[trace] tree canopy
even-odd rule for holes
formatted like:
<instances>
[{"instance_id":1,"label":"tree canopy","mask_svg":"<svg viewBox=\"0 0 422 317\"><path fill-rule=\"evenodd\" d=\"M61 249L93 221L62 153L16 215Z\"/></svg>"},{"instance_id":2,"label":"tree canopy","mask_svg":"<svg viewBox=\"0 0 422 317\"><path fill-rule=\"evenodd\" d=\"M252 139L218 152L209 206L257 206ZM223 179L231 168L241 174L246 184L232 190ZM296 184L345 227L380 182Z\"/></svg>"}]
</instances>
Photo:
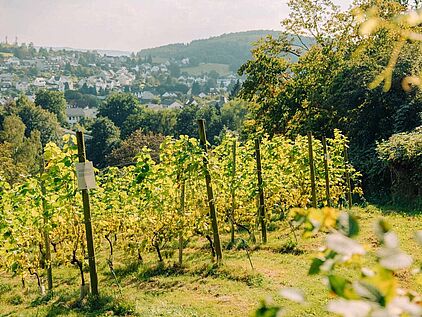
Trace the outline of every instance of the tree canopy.
<instances>
[{"instance_id":1,"label":"tree canopy","mask_svg":"<svg viewBox=\"0 0 422 317\"><path fill-rule=\"evenodd\" d=\"M63 93L58 91L41 90L36 93L35 98L35 104L48 111L56 115L59 122L63 125L67 125L66 116L66 107L67 103Z\"/></svg>"},{"instance_id":2,"label":"tree canopy","mask_svg":"<svg viewBox=\"0 0 422 317\"><path fill-rule=\"evenodd\" d=\"M100 107L99 110L99 115L105 117L109 118L117 127L121 128L124 122L125 122L129 115L134 114L136 110L139 103L138 99L133 95L128 93L115 93L110 95Z\"/></svg>"},{"instance_id":3,"label":"tree canopy","mask_svg":"<svg viewBox=\"0 0 422 317\"><path fill-rule=\"evenodd\" d=\"M362 33L359 22L355 17L354 11L341 12L330 0L291 0L289 4L291 12L289 17L281 22L285 30L278 38L268 37L258 43L253 52L253 58L240 68L239 74L247 76L239 95L244 99L255 103L251 108L252 118L248 126L251 132L266 132L272 134L280 133L293 136L311 131L317 136L332 135L334 129L339 128L350 137L351 157L355 165L364 173L366 190L379 190L380 186L388 183L388 174L381 168L376 152L376 141L387 138L394 133L412 129L420 124L420 117L416 114L422 111L422 104L419 92L413 89L407 92L402 89L402 81L405 76L421 72L422 62L417 44L411 44L403 49L392 72L390 89L386 92L383 86L369 86L389 65L391 55L394 51L398 35L392 30L379 29L374 36L370 37ZM381 15L387 17L392 17L408 9L396 1L380 0L375 2ZM316 42L311 46L293 40L306 34L312 35ZM358 6L363 12L371 6L363 3ZM296 60L289 58L287 54L299 56Z\"/></svg>"}]
</instances>

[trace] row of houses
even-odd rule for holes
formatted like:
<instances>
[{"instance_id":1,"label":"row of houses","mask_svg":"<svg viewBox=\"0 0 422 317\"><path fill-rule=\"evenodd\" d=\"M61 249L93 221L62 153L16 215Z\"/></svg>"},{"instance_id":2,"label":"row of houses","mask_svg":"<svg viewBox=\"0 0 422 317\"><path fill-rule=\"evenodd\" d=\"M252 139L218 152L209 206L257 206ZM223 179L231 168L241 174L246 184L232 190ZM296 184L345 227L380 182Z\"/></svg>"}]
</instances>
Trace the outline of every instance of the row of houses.
<instances>
[{"instance_id":1,"label":"row of houses","mask_svg":"<svg viewBox=\"0 0 422 317\"><path fill-rule=\"evenodd\" d=\"M67 106L66 111L66 116L68 124L73 125L89 119L93 120L97 117L98 113L98 108L90 108L86 107L84 108ZM155 110L163 110L168 109L175 110L182 109L183 105L178 102L174 102L168 105L164 104L157 104L149 103L145 105L148 109Z\"/></svg>"}]
</instances>

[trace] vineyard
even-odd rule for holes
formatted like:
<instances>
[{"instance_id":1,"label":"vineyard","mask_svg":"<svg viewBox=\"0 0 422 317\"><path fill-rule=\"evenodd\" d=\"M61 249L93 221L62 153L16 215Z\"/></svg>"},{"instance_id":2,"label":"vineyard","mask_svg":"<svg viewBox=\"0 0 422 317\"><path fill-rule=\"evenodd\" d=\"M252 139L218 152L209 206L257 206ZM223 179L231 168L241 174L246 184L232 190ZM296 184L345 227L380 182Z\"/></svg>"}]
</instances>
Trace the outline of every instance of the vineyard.
<instances>
[{"instance_id":1,"label":"vineyard","mask_svg":"<svg viewBox=\"0 0 422 317\"><path fill-rule=\"evenodd\" d=\"M178 267L183 267L184 249L197 238L208 240L208 252L219 264L223 258L223 249L237 248L240 242L247 251L254 245L267 242L267 232L287 219L292 236L297 236L288 212L294 207L350 206L350 182L354 183L353 192L360 196L359 175L346 160L347 139L336 130L334 138L320 140L299 136L294 141L278 136L271 139L266 137L242 142L234 135L227 134L220 145L209 149L205 142L183 136L178 139L167 137L161 146L159 163L152 159L147 148L141 149L134 165L120 168L111 167L96 173L97 188L89 191L91 208L90 223L93 229L93 242L96 252L106 254L105 261L111 273L115 275L115 261L141 264L154 253L158 263L170 262L176 252L175 262ZM92 287L96 288L95 258L86 253L88 239L82 194L88 195L88 190L79 190L75 164L78 160L77 138L66 135L61 146L49 142L43 153L43 167L39 175L29 178L22 184L11 185L1 182L1 214L0 225L3 242L0 250L2 267L21 280L23 287L35 280L41 295L54 288L55 269L76 269L79 273L81 299L89 292L86 267L90 269ZM230 235L229 241L222 247L219 235ZM124 259L116 259L116 254L124 255ZM205 141L205 131L201 136Z\"/></svg>"},{"instance_id":2,"label":"vineyard","mask_svg":"<svg viewBox=\"0 0 422 317\"><path fill-rule=\"evenodd\" d=\"M176 56L164 61L154 49L119 57L97 53L38 48L31 43L0 44L0 131L0 317L65 316L279 317L283 316L422 317L422 231L420 227L422 199L422 58L422 11L420 1L394 0L354 1L347 10L329 0L288 0L284 5L281 29L245 48L248 59L233 76L221 76L210 68L209 48L198 48L195 56ZM133 37L141 22L132 12L153 14L147 10L133 10L137 4L88 6L85 11L95 10L97 26L88 41L113 38L109 30L132 30L124 35ZM28 3L5 11L9 27L19 21L25 7L49 17L62 7L43 1L34 7ZM255 26L267 19L260 10L276 13L272 5L253 1L243 6L236 3L236 14L247 12L242 24L256 16ZM196 25L193 12L202 7L166 2L174 21L189 22L189 28L205 31ZM82 4L63 10L53 28L66 31L66 40L82 38L60 22L75 22ZM177 33L160 30L167 27L161 6L156 6L159 27L148 26L148 38L154 38L153 31L173 37ZM236 38L221 46L221 56L232 58ZM231 21L225 5L212 7L221 21ZM201 39L188 44L168 45L165 49L189 48ZM124 28L124 23L137 20L136 27ZM200 13L200 22L215 23Z\"/></svg>"}]
</instances>

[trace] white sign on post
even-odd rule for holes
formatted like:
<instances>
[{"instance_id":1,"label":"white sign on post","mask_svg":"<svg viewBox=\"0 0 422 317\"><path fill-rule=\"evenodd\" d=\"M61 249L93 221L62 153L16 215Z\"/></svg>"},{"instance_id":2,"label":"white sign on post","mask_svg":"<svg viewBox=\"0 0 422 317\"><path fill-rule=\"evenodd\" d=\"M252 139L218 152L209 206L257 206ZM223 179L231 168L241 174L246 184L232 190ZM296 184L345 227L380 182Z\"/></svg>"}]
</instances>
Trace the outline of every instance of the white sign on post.
<instances>
[{"instance_id":1,"label":"white sign on post","mask_svg":"<svg viewBox=\"0 0 422 317\"><path fill-rule=\"evenodd\" d=\"M93 164L90 160L86 162L82 163L76 163L76 169L78 184L78 189L93 189L97 188L96 184L94 171Z\"/></svg>"}]
</instances>

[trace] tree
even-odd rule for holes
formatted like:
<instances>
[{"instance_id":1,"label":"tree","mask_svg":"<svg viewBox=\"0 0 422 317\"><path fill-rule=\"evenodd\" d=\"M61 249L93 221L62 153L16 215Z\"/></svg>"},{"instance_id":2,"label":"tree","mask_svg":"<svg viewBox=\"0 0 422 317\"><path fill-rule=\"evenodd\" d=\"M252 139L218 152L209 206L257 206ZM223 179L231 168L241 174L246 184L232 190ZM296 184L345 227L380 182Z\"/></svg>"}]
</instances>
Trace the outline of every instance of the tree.
<instances>
[{"instance_id":1,"label":"tree","mask_svg":"<svg viewBox=\"0 0 422 317\"><path fill-rule=\"evenodd\" d=\"M92 139L89 144L88 149L88 158L93 161L94 164L99 167L106 167L106 159L108 155L112 152L112 150L118 147L120 143L120 131L118 127L109 119L105 117L98 117L92 126L91 133Z\"/></svg>"},{"instance_id":2,"label":"tree","mask_svg":"<svg viewBox=\"0 0 422 317\"><path fill-rule=\"evenodd\" d=\"M121 128L128 117L130 115L135 113L139 104L138 100L135 96L128 93L115 93L110 95L100 107L99 110L99 115L105 117L109 118L117 127Z\"/></svg>"},{"instance_id":3,"label":"tree","mask_svg":"<svg viewBox=\"0 0 422 317\"><path fill-rule=\"evenodd\" d=\"M38 106L33 103L25 96L21 96L16 102L16 113L21 119L25 126L25 136L29 138L33 132L38 131L40 134L41 143L43 147L50 141L56 142L60 142L60 126L56 116L50 112Z\"/></svg>"},{"instance_id":4,"label":"tree","mask_svg":"<svg viewBox=\"0 0 422 317\"><path fill-rule=\"evenodd\" d=\"M169 67L168 68L170 72L171 77L176 78L178 78L181 74L180 67L175 63L170 63Z\"/></svg>"},{"instance_id":5,"label":"tree","mask_svg":"<svg viewBox=\"0 0 422 317\"><path fill-rule=\"evenodd\" d=\"M407 131L421 123L414 114L422 111L422 101L415 91L405 92L402 88L402 77L408 74L418 73L422 66L422 61L415 46L411 45L405 49L396 64L389 91L385 93L381 87L369 86L388 65L390 56L395 47L395 42L398 38L397 33L379 29L373 38L362 35L352 11L343 13L328 0L297 0L288 2L291 9L290 17L282 22L286 32L276 39L269 37L262 41L253 49L253 58L241 67L239 74L247 75L239 95L244 99L253 102L254 106L250 107L253 124L249 125L250 132L263 131L272 134L280 133L293 136L311 131L318 137L325 135L330 136L335 128L339 128L350 137L350 152L352 161L364 175L364 189L372 194L389 185L386 170L382 168L375 149L376 142L389 137L396 131ZM407 9L395 1L382 0L377 2L379 13L385 17L392 17ZM314 38L312 45L303 39L305 34L311 34ZM362 5L360 9L364 11L369 7Z\"/></svg>"},{"instance_id":6,"label":"tree","mask_svg":"<svg viewBox=\"0 0 422 317\"><path fill-rule=\"evenodd\" d=\"M196 96L200 94L201 92L201 85L200 87L199 83L195 82L192 85L191 90L192 92L193 93L191 94Z\"/></svg>"},{"instance_id":7,"label":"tree","mask_svg":"<svg viewBox=\"0 0 422 317\"><path fill-rule=\"evenodd\" d=\"M412 206L422 195L422 125L411 132L405 133L394 134L387 140L377 144L377 152L383 163L387 165L393 178L392 187L392 197L394 201L398 200L402 203Z\"/></svg>"},{"instance_id":8,"label":"tree","mask_svg":"<svg viewBox=\"0 0 422 317\"><path fill-rule=\"evenodd\" d=\"M221 115L219 110L214 103L213 104L205 105L199 108L198 112L196 114L196 119L205 119L207 132L207 138L210 143L215 144L217 140L216 138L220 136L220 134L223 129L223 125Z\"/></svg>"},{"instance_id":9,"label":"tree","mask_svg":"<svg viewBox=\"0 0 422 317\"><path fill-rule=\"evenodd\" d=\"M29 138L25 137L25 126L20 118L15 115L10 115L4 119L0 133L0 151L1 155L0 164L0 174L3 175L10 184L15 183L34 173L39 170L40 163L39 158L41 151L40 135L38 131L32 132Z\"/></svg>"},{"instance_id":10,"label":"tree","mask_svg":"<svg viewBox=\"0 0 422 317\"><path fill-rule=\"evenodd\" d=\"M228 102L224 104L221 110L221 120L223 125L227 128L232 131L238 131L239 133L243 129L244 123L249 112L248 109L249 104L241 99L236 99Z\"/></svg>"},{"instance_id":11,"label":"tree","mask_svg":"<svg viewBox=\"0 0 422 317\"><path fill-rule=\"evenodd\" d=\"M83 83L82 87L80 87L79 91L83 94L89 94L90 91L86 83Z\"/></svg>"},{"instance_id":12,"label":"tree","mask_svg":"<svg viewBox=\"0 0 422 317\"><path fill-rule=\"evenodd\" d=\"M48 111L55 114L58 120L63 126L67 124L66 117L66 100L63 93L58 91L41 90L36 93L35 98L35 104Z\"/></svg>"},{"instance_id":13,"label":"tree","mask_svg":"<svg viewBox=\"0 0 422 317\"><path fill-rule=\"evenodd\" d=\"M216 88L217 86L217 81L213 78L209 78L205 84L203 88L204 92L208 93L210 92L212 88Z\"/></svg>"},{"instance_id":14,"label":"tree","mask_svg":"<svg viewBox=\"0 0 422 317\"><path fill-rule=\"evenodd\" d=\"M181 110L177 115L176 119L175 130L175 136L177 137L180 135L187 135L191 137L198 137L198 130L196 121L197 117L197 113L199 109L198 105L192 104L184 107Z\"/></svg>"},{"instance_id":15,"label":"tree","mask_svg":"<svg viewBox=\"0 0 422 317\"><path fill-rule=\"evenodd\" d=\"M107 158L108 164L113 166L120 165L125 165L133 163L137 154L141 151L143 147L148 147L151 151L150 153L152 158L157 162L159 161L159 154L160 146L164 139L164 136L161 134L156 134L151 132L147 133L143 133L142 129L139 129L134 132L125 140L121 142L120 146L112 150L111 154Z\"/></svg>"},{"instance_id":16,"label":"tree","mask_svg":"<svg viewBox=\"0 0 422 317\"><path fill-rule=\"evenodd\" d=\"M231 100L235 99L238 95L240 91L241 87L240 80L237 80L235 84L231 87L229 95L229 99Z\"/></svg>"},{"instance_id":17,"label":"tree","mask_svg":"<svg viewBox=\"0 0 422 317\"><path fill-rule=\"evenodd\" d=\"M138 129L142 129L143 133L147 133L151 132L156 134L171 135L173 134L176 122L176 118L178 110L167 109L158 111L145 108L138 108L136 112L128 117L123 125L122 130L122 137L127 137Z\"/></svg>"}]
</instances>

